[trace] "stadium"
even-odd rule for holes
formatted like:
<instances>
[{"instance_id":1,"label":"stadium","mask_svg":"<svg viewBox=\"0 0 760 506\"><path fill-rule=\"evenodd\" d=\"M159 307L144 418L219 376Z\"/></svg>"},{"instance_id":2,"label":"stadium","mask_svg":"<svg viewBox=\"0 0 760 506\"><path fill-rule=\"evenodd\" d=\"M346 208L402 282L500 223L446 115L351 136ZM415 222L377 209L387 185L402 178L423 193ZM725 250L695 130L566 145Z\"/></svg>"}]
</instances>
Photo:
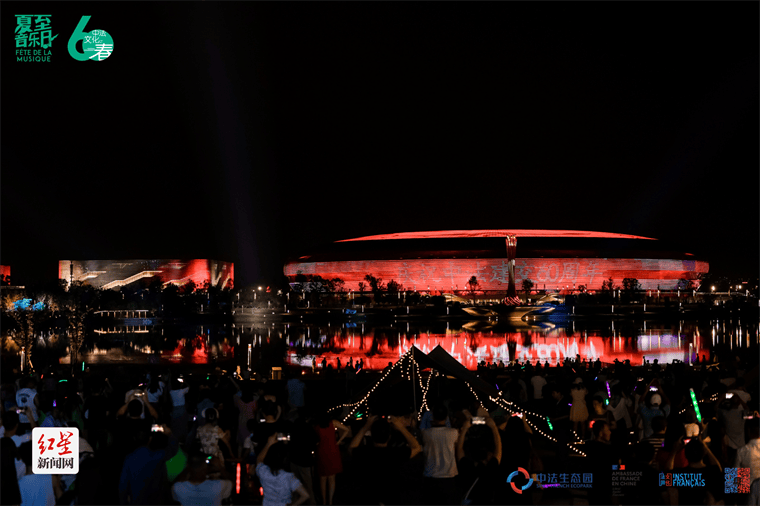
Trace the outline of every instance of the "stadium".
<instances>
[{"instance_id":1,"label":"stadium","mask_svg":"<svg viewBox=\"0 0 760 506\"><path fill-rule=\"evenodd\" d=\"M697 287L701 276L709 271L709 263L691 253L681 251L672 245L652 238L613 233L566 230L456 230L450 231L412 232L367 236L339 241L286 263L284 273L292 283L298 273L330 279L339 278L345 282L345 289L358 290L366 275L370 274L386 283L393 280L402 285L405 290L444 292L469 289L468 282L475 275L479 291L506 290L509 282L509 262L505 240L509 235L516 238L514 276L518 289L525 278L533 281L535 289L558 290L574 290L583 285L589 290L600 290L603 281L611 278L616 286L621 286L623 278L636 278L644 290L675 289L681 279L691 280Z\"/></svg>"}]
</instances>

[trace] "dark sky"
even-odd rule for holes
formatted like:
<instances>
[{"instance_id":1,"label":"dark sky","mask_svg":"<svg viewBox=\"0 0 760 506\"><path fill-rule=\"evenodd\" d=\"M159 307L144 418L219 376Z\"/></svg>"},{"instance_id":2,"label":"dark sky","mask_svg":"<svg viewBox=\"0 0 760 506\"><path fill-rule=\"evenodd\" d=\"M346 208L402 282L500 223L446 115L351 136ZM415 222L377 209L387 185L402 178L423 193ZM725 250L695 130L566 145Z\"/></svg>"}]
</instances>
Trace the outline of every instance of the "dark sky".
<instances>
[{"instance_id":1,"label":"dark sky","mask_svg":"<svg viewBox=\"0 0 760 506\"><path fill-rule=\"evenodd\" d=\"M675 241L684 250L707 257L714 272L756 278L760 229L758 2L295 3L2 2L2 144L0 261L11 266L16 283L56 277L58 259L207 258L234 261L238 285L279 277L286 257L306 254L318 243L370 234L439 229L522 228L572 229L628 233ZM15 14L52 14L52 63L15 62ZM104 29L114 38L114 53L104 62L77 62L68 55L66 44L82 14L92 16L85 30Z\"/></svg>"}]
</instances>

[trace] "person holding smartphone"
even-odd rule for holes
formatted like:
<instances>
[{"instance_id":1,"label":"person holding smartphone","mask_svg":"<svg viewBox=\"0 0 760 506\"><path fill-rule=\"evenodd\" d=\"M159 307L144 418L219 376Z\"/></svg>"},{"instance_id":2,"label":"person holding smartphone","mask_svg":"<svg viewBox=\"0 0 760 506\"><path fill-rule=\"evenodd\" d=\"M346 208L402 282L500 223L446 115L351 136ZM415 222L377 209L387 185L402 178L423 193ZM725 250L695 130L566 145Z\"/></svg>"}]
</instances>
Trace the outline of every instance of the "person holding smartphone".
<instances>
[{"instance_id":1,"label":"person holding smartphone","mask_svg":"<svg viewBox=\"0 0 760 506\"><path fill-rule=\"evenodd\" d=\"M359 488L366 494L365 498L387 504L402 504L399 494L400 487L391 486L401 482L401 472L402 466L415 456L422 451L422 447L404 425L403 420L397 417L382 418L372 414L352 439L349 448L354 464L359 471L357 475L362 482ZM393 429L401 434L406 441L406 445L394 447L389 445ZM371 430L371 444L363 445L364 437Z\"/></svg>"},{"instance_id":2,"label":"person holding smartphone","mask_svg":"<svg viewBox=\"0 0 760 506\"><path fill-rule=\"evenodd\" d=\"M207 456L201 453L197 453L190 456L186 467L176 479L171 488L172 498L184 506L192 506L201 504L211 506L220 506L222 501L231 495L233 488L233 479L218 459L207 460Z\"/></svg>"},{"instance_id":3,"label":"person holding smartphone","mask_svg":"<svg viewBox=\"0 0 760 506\"><path fill-rule=\"evenodd\" d=\"M285 471L287 451L285 443L277 442L277 434L272 434L267 440L266 444L257 457L256 472L263 489L263 506L275 506L298 505L302 504L309 498L309 494L293 473Z\"/></svg>"},{"instance_id":4,"label":"person holding smartphone","mask_svg":"<svg viewBox=\"0 0 760 506\"><path fill-rule=\"evenodd\" d=\"M673 469L673 473L692 473L702 477L705 483L704 487L674 487L678 495L678 504L688 504L692 505L705 504L715 504L724 498L724 480L722 467L717 459L704 442L700 433L699 437L691 438L687 444L685 437L676 442L676 449L684 448L684 453L688 463L687 467Z\"/></svg>"},{"instance_id":5,"label":"person holding smartphone","mask_svg":"<svg viewBox=\"0 0 760 506\"><path fill-rule=\"evenodd\" d=\"M456 448L457 467L459 471L462 486L466 487L464 500L469 504L495 504L497 490L504 480L501 479L500 464L502 456L502 443L500 434L496 423L485 411L480 409L477 417L465 420L459 432ZM475 421L481 421L485 423L474 424Z\"/></svg>"}]
</instances>

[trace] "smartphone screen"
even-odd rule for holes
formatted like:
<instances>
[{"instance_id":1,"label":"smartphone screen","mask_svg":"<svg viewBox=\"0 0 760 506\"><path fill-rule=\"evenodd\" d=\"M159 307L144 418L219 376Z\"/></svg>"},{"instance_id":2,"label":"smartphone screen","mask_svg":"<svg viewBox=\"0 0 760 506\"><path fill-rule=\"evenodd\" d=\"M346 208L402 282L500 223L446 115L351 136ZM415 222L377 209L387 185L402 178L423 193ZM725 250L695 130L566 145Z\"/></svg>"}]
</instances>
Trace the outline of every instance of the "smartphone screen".
<instances>
[{"instance_id":1,"label":"smartphone screen","mask_svg":"<svg viewBox=\"0 0 760 506\"><path fill-rule=\"evenodd\" d=\"M162 426L157 424L153 424L151 428L151 431L154 432L163 432L163 430L164 430Z\"/></svg>"},{"instance_id":2,"label":"smartphone screen","mask_svg":"<svg viewBox=\"0 0 760 506\"><path fill-rule=\"evenodd\" d=\"M472 423L473 425L478 424L485 424L485 418L483 417L473 417L472 419Z\"/></svg>"},{"instance_id":3,"label":"smartphone screen","mask_svg":"<svg viewBox=\"0 0 760 506\"><path fill-rule=\"evenodd\" d=\"M727 399L731 399L732 398L734 394L732 393L726 393L726 397Z\"/></svg>"}]
</instances>

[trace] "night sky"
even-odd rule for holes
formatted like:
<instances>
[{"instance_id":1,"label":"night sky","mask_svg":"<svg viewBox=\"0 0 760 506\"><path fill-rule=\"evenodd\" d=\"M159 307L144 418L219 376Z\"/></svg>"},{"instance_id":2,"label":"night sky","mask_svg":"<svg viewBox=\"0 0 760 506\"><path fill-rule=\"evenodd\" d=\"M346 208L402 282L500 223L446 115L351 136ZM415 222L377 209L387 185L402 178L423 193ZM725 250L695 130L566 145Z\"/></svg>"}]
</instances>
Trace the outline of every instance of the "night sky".
<instances>
[{"instance_id":1,"label":"night sky","mask_svg":"<svg viewBox=\"0 0 760 506\"><path fill-rule=\"evenodd\" d=\"M758 2L295 3L2 2L2 85L1 263L11 266L15 284L56 278L58 259L209 258L235 262L236 285L280 279L285 258L307 254L318 244L362 235L421 230L508 228L571 229L626 233L670 240L710 261L713 273L757 278L760 235ZM52 14L52 63L15 62L15 14ZM86 30L103 29L113 36L114 52L105 62L77 62L67 54L68 40L81 15L92 15Z\"/></svg>"}]
</instances>

